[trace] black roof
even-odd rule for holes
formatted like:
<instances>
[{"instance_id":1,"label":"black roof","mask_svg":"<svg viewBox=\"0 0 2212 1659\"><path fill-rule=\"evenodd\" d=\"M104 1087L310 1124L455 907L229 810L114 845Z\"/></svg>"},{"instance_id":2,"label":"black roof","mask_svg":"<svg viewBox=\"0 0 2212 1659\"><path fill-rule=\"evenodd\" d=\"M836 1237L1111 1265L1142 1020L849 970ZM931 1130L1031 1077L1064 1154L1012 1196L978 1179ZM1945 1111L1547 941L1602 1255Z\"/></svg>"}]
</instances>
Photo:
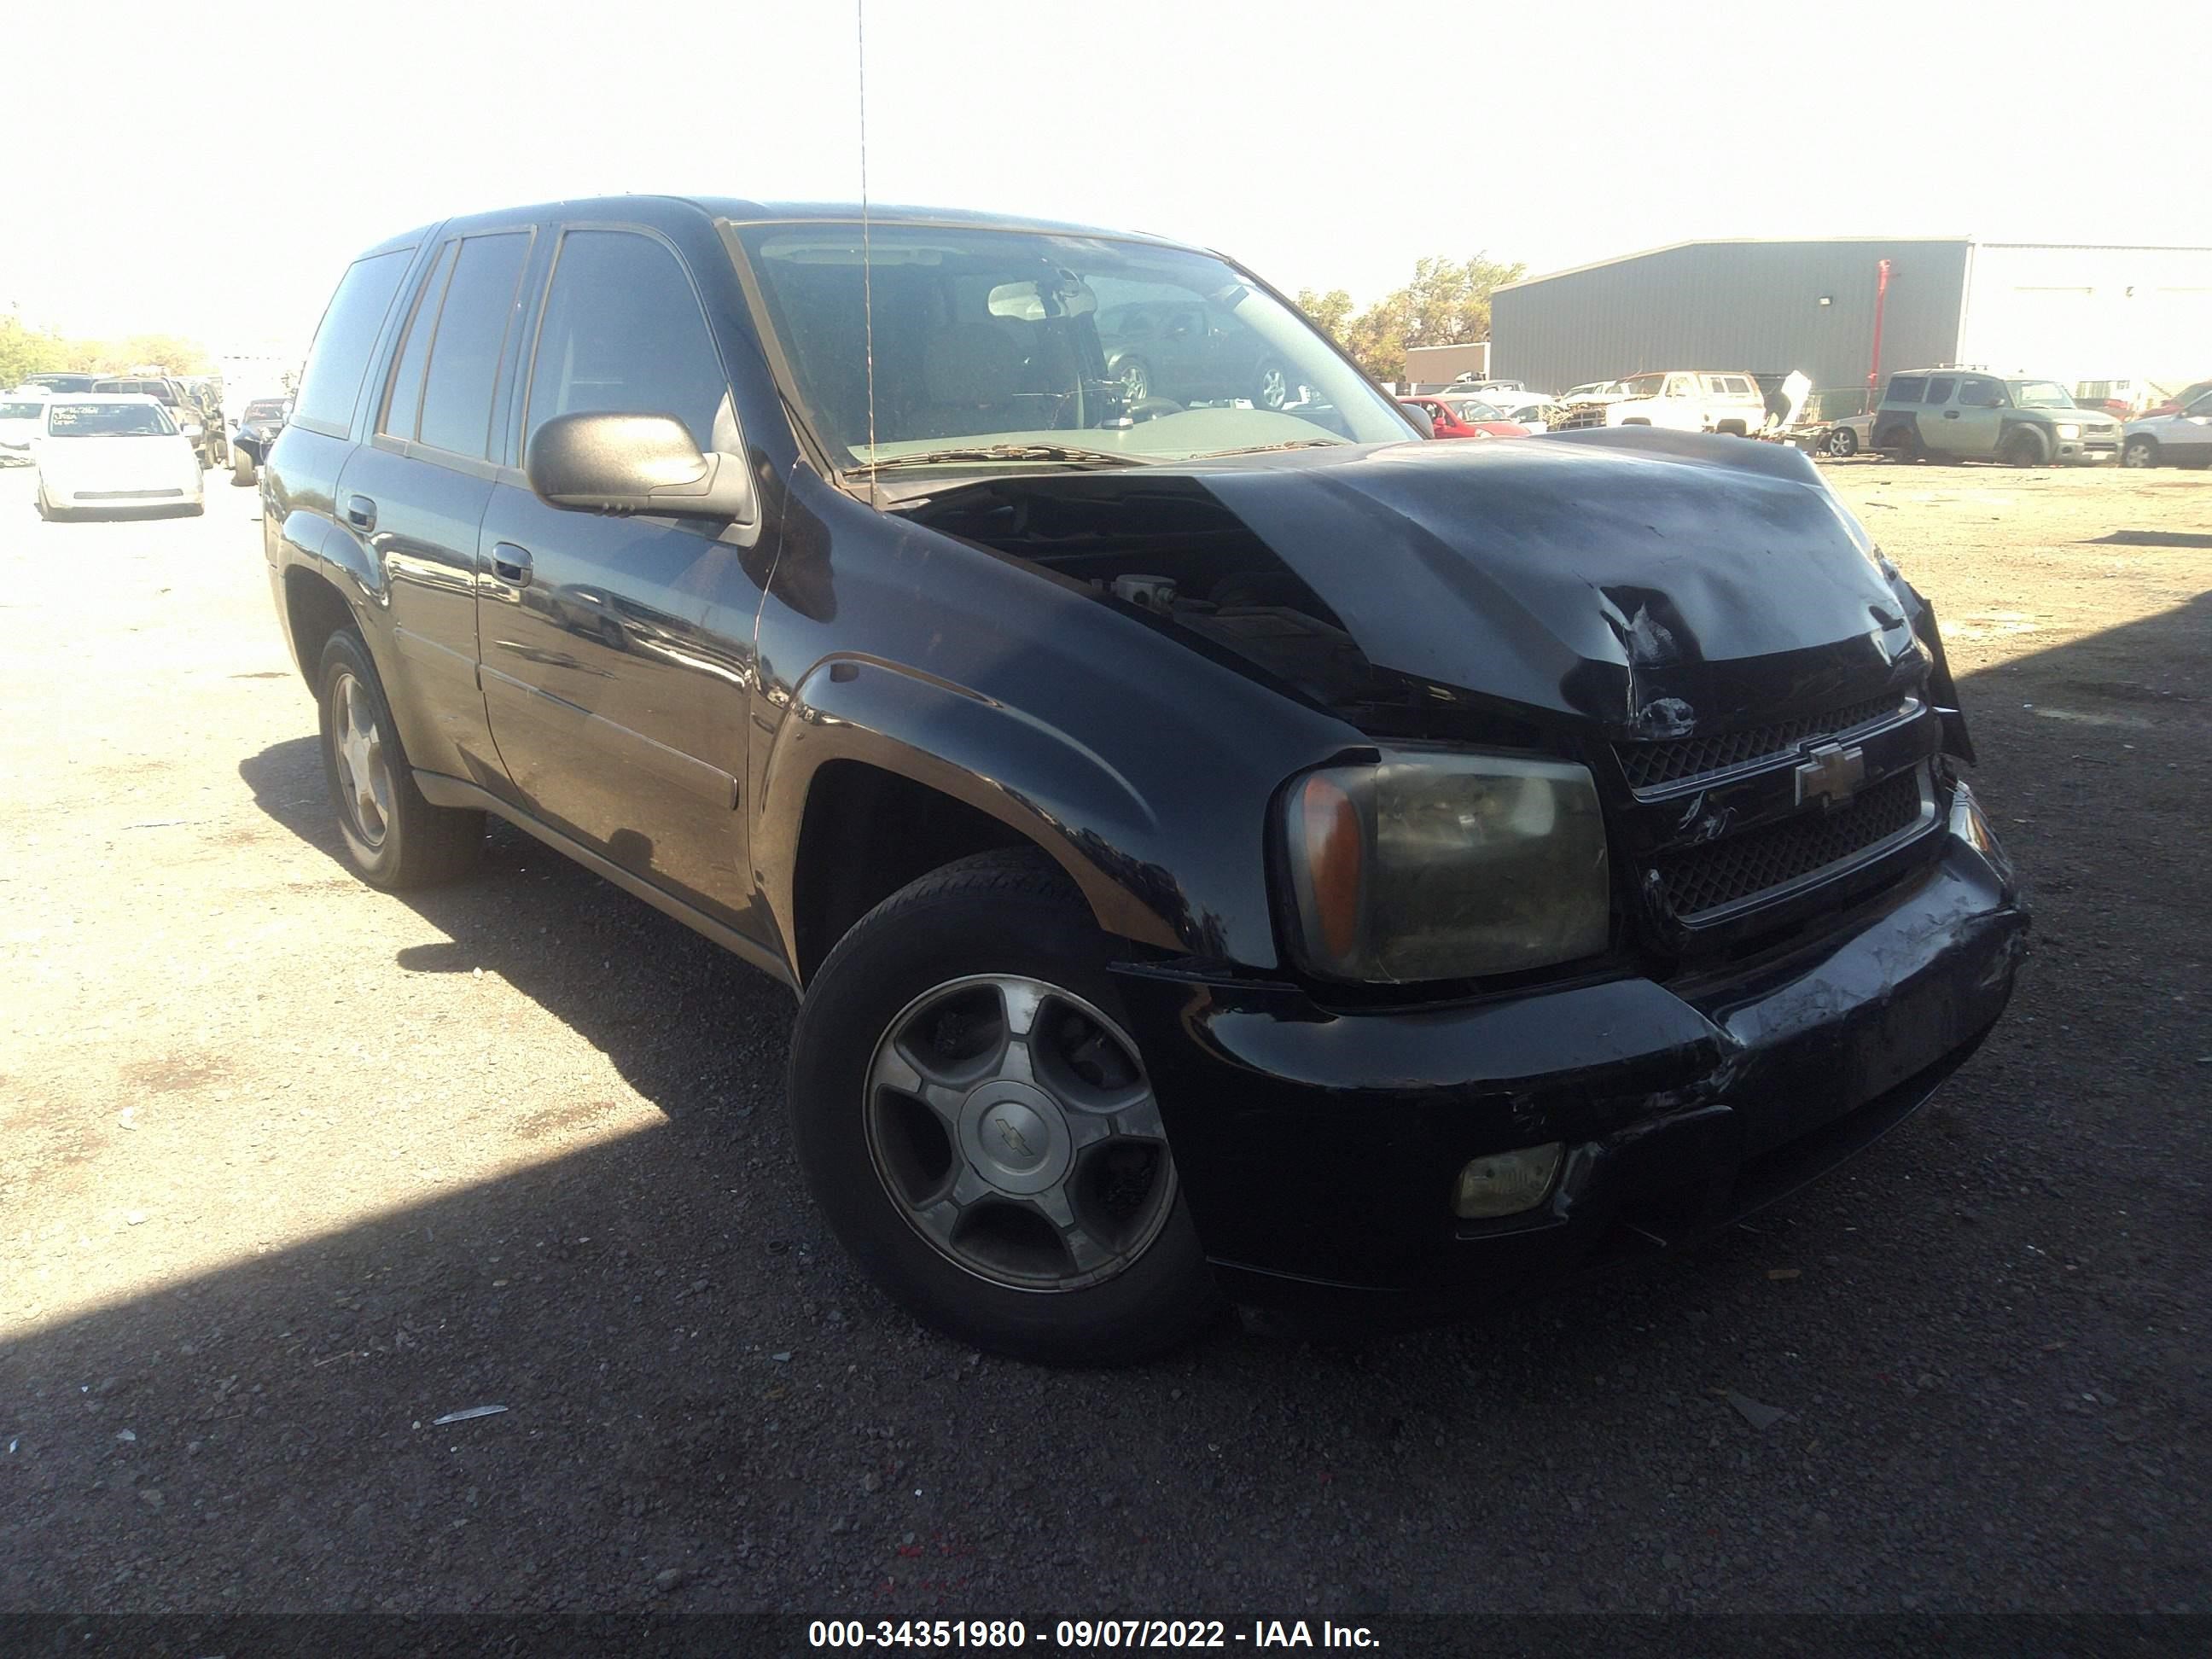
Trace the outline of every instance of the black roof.
<instances>
[{"instance_id":1,"label":"black roof","mask_svg":"<svg viewBox=\"0 0 2212 1659\"><path fill-rule=\"evenodd\" d=\"M863 212L858 202L767 202L720 196L682 197L641 193L607 197L581 198L460 214L386 239L364 252L374 253L413 246L442 224L469 221L521 220L550 216L634 218L646 204L695 210L711 218L738 222L859 222ZM926 225L1094 236L1175 246L1187 246L1155 234L970 210L870 203L866 215L872 224Z\"/></svg>"}]
</instances>

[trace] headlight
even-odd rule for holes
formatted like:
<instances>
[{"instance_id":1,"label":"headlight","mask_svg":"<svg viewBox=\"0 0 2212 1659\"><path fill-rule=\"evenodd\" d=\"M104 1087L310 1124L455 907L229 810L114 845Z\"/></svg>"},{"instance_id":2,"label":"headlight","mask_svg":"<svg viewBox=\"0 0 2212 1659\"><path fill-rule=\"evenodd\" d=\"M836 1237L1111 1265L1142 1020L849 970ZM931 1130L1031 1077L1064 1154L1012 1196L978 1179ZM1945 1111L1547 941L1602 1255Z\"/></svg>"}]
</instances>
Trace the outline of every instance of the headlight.
<instances>
[{"instance_id":1,"label":"headlight","mask_svg":"<svg viewBox=\"0 0 2212 1659\"><path fill-rule=\"evenodd\" d=\"M2076 440L2080 437L2081 428L2079 424L2058 424L2055 429L2059 438L2069 441Z\"/></svg>"},{"instance_id":2,"label":"headlight","mask_svg":"<svg viewBox=\"0 0 2212 1659\"><path fill-rule=\"evenodd\" d=\"M1329 768L1304 775L1286 793L1282 832L1294 913L1293 948L1307 969L1329 978L1369 981L1419 981L1513 972L1576 960L1603 951L1609 938L1610 897L1604 824L1590 773L1577 764L1513 756L1388 751L1379 765Z\"/></svg>"}]
</instances>

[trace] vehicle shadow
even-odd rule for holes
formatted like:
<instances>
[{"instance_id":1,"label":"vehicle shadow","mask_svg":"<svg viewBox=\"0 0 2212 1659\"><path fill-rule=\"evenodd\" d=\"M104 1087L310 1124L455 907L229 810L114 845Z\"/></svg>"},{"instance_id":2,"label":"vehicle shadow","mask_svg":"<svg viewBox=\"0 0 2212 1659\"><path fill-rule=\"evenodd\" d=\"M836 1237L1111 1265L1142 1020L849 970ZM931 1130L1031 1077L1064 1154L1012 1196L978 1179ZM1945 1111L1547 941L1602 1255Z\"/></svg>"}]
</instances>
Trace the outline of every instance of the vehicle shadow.
<instances>
[{"instance_id":1,"label":"vehicle shadow","mask_svg":"<svg viewBox=\"0 0 2212 1659\"><path fill-rule=\"evenodd\" d=\"M986 1359L915 1328L859 1279L799 1193L781 1109L788 994L635 900L508 830L495 829L476 881L398 897L447 938L398 953L405 972L496 972L597 1047L663 1121L18 1337L1 1353L0 1607L76 1610L781 1608L816 1616L1070 1611L1039 1596L1040 1563L1109 1608L1372 1610L1893 1607L1901 1592L1962 1607L2053 1607L2076 1584L2166 1583L2177 1602L2212 1594L2155 1449L2192 1435L2197 1375L2139 1334L2188 1323L2169 1290L2212 1274L2191 1174L2212 1157L2182 979L2207 929L2194 779L2211 760L2212 595L2173 611L2002 665L1963 687L1985 757L1977 781L2042 900L2037 962L2009 1022L1932 1109L1818 1187L1679 1261L1498 1310L1463 1328L1325 1347L1224 1333L1190 1352L1121 1372L1047 1371ZM316 743L302 737L246 758L238 771L270 820L337 861ZM2094 1419L2044 1404L2061 1382L2125 1401ZM2156 1146L2155 1168L2100 1155L2106 1146ZM2129 722L2109 729L2048 715L2051 706ZM2118 1208L2132 1221L2124 1257L2103 1222Z\"/></svg>"}]
</instances>

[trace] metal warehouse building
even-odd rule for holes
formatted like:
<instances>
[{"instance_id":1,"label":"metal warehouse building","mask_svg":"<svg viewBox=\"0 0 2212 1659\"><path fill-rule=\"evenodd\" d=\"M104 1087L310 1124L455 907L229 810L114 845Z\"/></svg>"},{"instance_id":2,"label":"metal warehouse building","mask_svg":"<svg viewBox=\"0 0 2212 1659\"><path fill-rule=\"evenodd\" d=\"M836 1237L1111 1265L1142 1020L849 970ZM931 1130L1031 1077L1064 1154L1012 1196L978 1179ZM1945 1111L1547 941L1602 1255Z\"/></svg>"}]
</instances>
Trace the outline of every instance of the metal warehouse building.
<instances>
[{"instance_id":1,"label":"metal warehouse building","mask_svg":"<svg viewBox=\"0 0 2212 1659\"><path fill-rule=\"evenodd\" d=\"M1678 368L1777 374L1802 368L1819 388L1863 387L1874 368L1879 325L1880 372L1953 362L2053 379L2079 391L2095 381L2131 381L2172 387L2212 374L2212 247L2140 247L1992 242L1958 238L1692 241L1550 274L1498 289L1492 304L1492 374L1548 391L1644 370Z\"/></svg>"}]
</instances>

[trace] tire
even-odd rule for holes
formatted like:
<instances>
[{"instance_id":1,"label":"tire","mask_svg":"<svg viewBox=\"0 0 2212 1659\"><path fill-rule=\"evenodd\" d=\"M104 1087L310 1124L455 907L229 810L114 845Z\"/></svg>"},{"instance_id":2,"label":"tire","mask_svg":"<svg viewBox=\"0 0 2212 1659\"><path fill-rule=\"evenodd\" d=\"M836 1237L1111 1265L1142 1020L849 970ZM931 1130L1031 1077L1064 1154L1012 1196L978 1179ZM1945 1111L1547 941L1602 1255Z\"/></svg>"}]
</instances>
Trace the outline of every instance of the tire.
<instances>
[{"instance_id":1,"label":"tire","mask_svg":"<svg viewBox=\"0 0 2212 1659\"><path fill-rule=\"evenodd\" d=\"M2127 441L2121 454L2121 465L2129 468L2152 468L2161 465L2160 447L2155 439L2146 436L2139 436Z\"/></svg>"},{"instance_id":2,"label":"tire","mask_svg":"<svg viewBox=\"0 0 2212 1659\"><path fill-rule=\"evenodd\" d=\"M1820 446L1821 453L1833 459L1850 459L1856 454L1858 447L1855 431L1848 426L1834 427L1825 437Z\"/></svg>"},{"instance_id":3,"label":"tire","mask_svg":"<svg viewBox=\"0 0 2212 1659\"><path fill-rule=\"evenodd\" d=\"M258 474L255 465L251 457L243 450L233 449L231 477L234 487L250 487L257 482Z\"/></svg>"},{"instance_id":4,"label":"tire","mask_svg":"<svg viewBox=\"0 0 2212 1659\"><path fill-rule=\"evenodd\" d=\"M1910 464L1930 459L1916 430L1908 426L1899 428L1890 446L1881 453L1901 463Z\"/></svg>"},{"instance_id":5,"label":"tire","mask_svg":"<svg viewBox=\"0 0 2212 1659\"><path fill-rule=\"evenodd\" d=\"M1121 386L1125 404L1133 405L1147 399L1151 394L1151 383L1148 366L1139 358L1125 356L1115 368L1113 376Z\"/></svg>"},{"instance_id":6,"label":"tire","mask_svg":"<svg viewBox=\"0 0 2212 1659\"><path fill-rule=\"evenodd\" d=\"M1104 939L1068 878L1041 852L1022 849L976 854L926 875L878 905L839 942L808 986L793 1034L788 1087L798 1153L809 1188L846 1250L881 1289L920 1321L977 1348L1047 1364L1130 1363L1188 1342L1216 1321L1224 1309L1175 1176L1142 1066L1121 1024ZM1028 1008L1026 1036L1009 1009Z\"/></svg>"},{"instance_id":7,"label":"tire","mask_svg":"<svg viewBox=\"0 0 2212 1659\"><path fill-rule=\"evenodd\" d=\"M2050 442L2039 429L2033 427L2021 427L2008 436L2001 446L1999 458L2008 465L2021 468L2037 467L2047 464L2051 456Z\"/></svg>"},{"instance_id":8,"label":"tire","mask_svg":"<svg viewBox=\"0 0 2212 1659\"><path fill-rule=\"evenodd\" d=\"M481 854L485 817L480 811L436 807L425 799L416 787L373 662L359 634L347 627L332 634L322 654L317 679L324 768L347 862L365 882L384 890L398 890L453 879L471 868Z\"/></svg>"}]
</instances>

